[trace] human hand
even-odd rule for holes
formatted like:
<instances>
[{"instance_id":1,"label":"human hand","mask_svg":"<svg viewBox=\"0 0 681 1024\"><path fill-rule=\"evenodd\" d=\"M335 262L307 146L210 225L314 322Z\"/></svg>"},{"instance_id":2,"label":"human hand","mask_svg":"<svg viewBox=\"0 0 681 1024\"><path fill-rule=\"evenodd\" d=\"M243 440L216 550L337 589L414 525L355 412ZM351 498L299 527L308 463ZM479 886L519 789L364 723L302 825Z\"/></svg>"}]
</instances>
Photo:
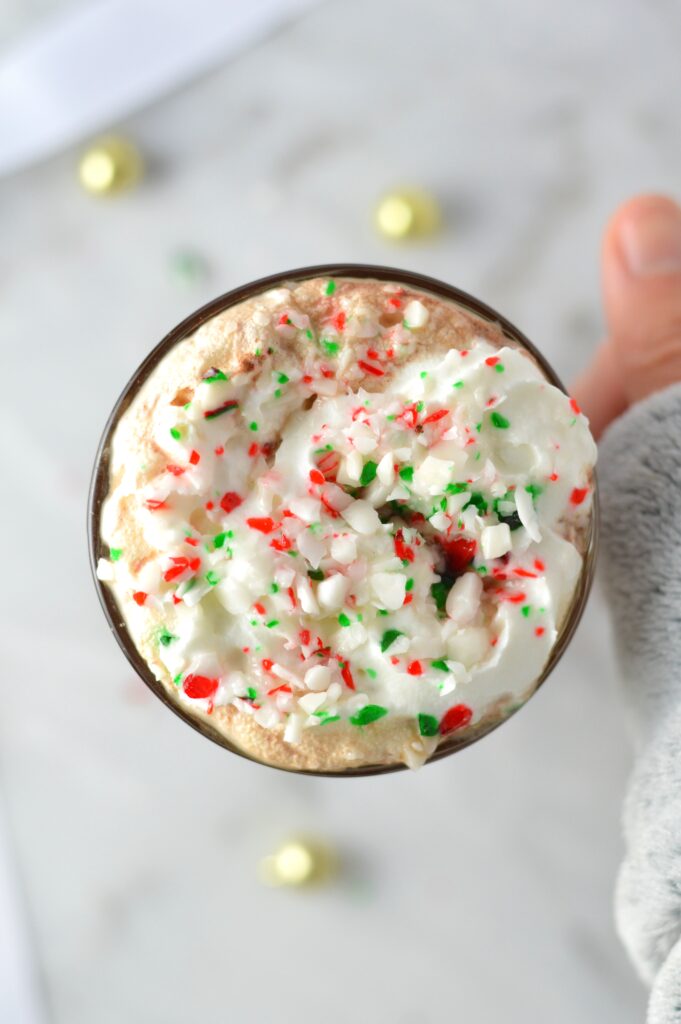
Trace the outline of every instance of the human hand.
<instances>
[{"instance_id":1,"label":"human hand","mask_svg":"<svg viewBox=\"0 0 681 1024\"><path fill-rule=\"evenodd\" d=\"M597 439L609 423L637 401L681 379L681 208L671 198L655 195L642 195L631 199L617 209L605 229L602 251L602 278L608 337L600 346L588 368L571 389L588 418Z\"/></svg>"}]
</instances>

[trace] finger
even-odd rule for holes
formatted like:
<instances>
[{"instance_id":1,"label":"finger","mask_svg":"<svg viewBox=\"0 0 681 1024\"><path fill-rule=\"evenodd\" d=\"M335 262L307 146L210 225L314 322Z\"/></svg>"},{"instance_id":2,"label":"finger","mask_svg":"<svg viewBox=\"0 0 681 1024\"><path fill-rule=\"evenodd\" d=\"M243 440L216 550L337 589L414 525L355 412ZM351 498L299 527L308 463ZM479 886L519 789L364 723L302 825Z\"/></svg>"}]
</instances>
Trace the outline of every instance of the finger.
<instances>
[{"instance_id":1,"label":"finger","mask_svg":"<svg viewBox=\"0 0 681 1024\"><path fill-rule=\"evenodd\" d=\"M611 350L609 365L618 380L628 403L634 402L681 379L681 209L672 199L662 196L648 195L633 198L618 209L610 221L604 236L602 272L605 307Z\"/></svg>"},{"instance_id":2,"label":"finger","mask_svg":"<svg viewBox=\"0 0 681 1024\"><path fill-rule=\"evenodd\" d=\"M628 402L620 380L617 355L611 341L606 341L600 345L588 367L575 382L571 390L581 409L589 419L591 431L597 440L610 422L618 416L626 409Z\"/></svg>"}]
</instances>

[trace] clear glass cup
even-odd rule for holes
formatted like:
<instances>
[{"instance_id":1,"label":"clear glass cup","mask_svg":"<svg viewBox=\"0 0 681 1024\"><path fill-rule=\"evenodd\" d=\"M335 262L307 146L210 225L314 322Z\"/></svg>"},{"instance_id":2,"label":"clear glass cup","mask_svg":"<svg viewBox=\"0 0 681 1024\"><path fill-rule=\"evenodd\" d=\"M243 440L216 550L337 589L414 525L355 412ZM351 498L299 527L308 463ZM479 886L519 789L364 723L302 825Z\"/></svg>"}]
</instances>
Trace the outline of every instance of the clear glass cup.
<instances>
[{"instance_id":1,"label":"clear glass cup","mask_svg":"<svg viewBox=\"0 0 681 1024\"><path fill-rule=\"evenodd\" d=\"M96 454L88 501L88 535L90 562L99 599L110 628L127 659L146 685L167 707L204 736L233 753L252 761L257 760L236 746L215 727L173 701L161 682L156 679L131 639L110 588L96 577L98 558L108 556L108 549L100 537L100 513L109 489L110 444L116 427L138 390L171 348L194 332L203 324L226 309L271 288L316 277L367 279L396 283L420 290L456 304L481 319L498 325L512 343L527 350L537 362L549 382L564 392L565 388L550 364L521 331L490 307L461 290L428 276L389 267L347 263L314 266L287 271L260 279L234 289L198 309L167 334L147 356L124 388L108 419ZM599 513L596 477L594 473L593 505L584 549L582 570L567 613L549 657L529 696L533 695L559 662L573 635L584 611L594 575L597 550ZM526 701L511 706L500 716L444 739L426 763L431 763L462 749L491 732L514 714ZM340 771L302 770L284 767L279 770L326 777L371 775L404 770L407 765L395 763L349 767Z\"/></svg>"}]
</instances>

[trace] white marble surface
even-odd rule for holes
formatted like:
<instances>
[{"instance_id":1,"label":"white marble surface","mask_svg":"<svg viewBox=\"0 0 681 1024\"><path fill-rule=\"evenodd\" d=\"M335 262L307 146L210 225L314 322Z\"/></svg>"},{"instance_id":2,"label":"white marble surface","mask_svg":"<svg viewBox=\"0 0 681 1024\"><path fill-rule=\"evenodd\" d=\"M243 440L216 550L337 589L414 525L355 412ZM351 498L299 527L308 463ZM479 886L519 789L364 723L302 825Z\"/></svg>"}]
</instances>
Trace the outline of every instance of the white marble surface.
<instances>
[{"instance_id":1,"label":"white marble surface","mask_svg":"<svg viewBox=\"0 0 681 1024\"><path fill-rule=\"evenodd\" d=\"M633 1024L643 1018L644 997L613 934L610 893L620 852L619 809L629 757L603 603L594 595L577 638L550 682L510 724L472 749L418 773L355 781L298 779L240 761L200 738L157 703L134 677L109 635L89 577L85 545L85 498L92 458L107 412L130 372L168 327L212 295L260 274L305 263L349 259L391 263L431 273L473 291L517 321L567 378L585 361L600 330L597 255L599 232L609 209L633 190L678 188L681 14L676 0L600 0L598 4L357 0L332 0L224 68L122 125L149 153L153 171L139 190L106 204L78 192L71 152L0 184L0 319L4 393L0 411L3 494L3 663L0 685L0 771L51 1020L57 1024L293 1023L428 1024L437 1021ZM266 890L256 881L256 862L278 839L299 827L331 837L347 855L346 875L336 887L305 893ZM437 189L449 213L449 227L438 240L398 249L375 237L368 215L377 193L402 180ZM182 289L167 269L173 252L191 245L212 268L208 279ZM10 26L23 20L22 0L7 0Z\"/></svg>"}]
</instances>

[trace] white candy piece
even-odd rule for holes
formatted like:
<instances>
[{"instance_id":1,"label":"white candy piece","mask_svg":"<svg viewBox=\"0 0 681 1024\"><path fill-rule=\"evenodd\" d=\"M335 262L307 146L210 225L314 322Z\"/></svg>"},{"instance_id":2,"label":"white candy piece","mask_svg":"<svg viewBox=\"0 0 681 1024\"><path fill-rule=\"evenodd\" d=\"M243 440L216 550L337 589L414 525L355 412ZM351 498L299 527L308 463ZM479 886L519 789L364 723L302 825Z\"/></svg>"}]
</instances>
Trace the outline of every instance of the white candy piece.
<instances>
[{"instance_id":1,"label":"white candy piece","mask_svg":"<svg viewBox=\"0 0 681 1024\"><path fill-rule=\"evenodd\" d=\"M319 665L311 668L305 673L304 680L306 687L312 691L326 691L331 683L331 671L327 666Z\"/></svg>"},{"instance_id":2,"label":"white candy piece","mask_svg":"<svg viewBox=\"0 0 681 1024\"><path fill-rule=\"evenodd\" d=\"M299 743L302 737L303 725L303 719L301 715L293 713L289 715L284 732L284 741L295 745Z\"/></svg>"},{"instance_id":3,"label":"white candy piece","mask_svg":"<svg viewBox=\"0 0 681 1024\"><path fill-rule=\"evenodd\" d=\"M346 476L351 482L355 482L359 481L363 467L363 460L359 451L354 450L345 458L343 467Z\"/></svg>"},{"instance_id":4,"label":"white candy piece","mask_svg":"<svg viewBox=\"0 0 681 1024\"><path fill-rule=\"evenodd\" d=\"M453 463L449 461L428 455L414 473L414 488L418 493L433 495L443 493L447 485L452 481Z\"/></svg>"},{"instance_id":5,"label":"white candy piece","mask_svg":"<svg viewBox=\"0 0 681 1024\"><path fill-rule=\"evenodd\" d=\"M325 543L307 528L299 533L297 540L297 545L300 552L307 560L311 565L313 569L317 569L326 552Z\"/></svg>"},{"instance_id":6,"label":"white candy piece","mask_svg":"<svg viewBox=\"0 0 681 1024\"><path fill-rule=\"evenodd\" d=\"M312 714L319 709L326 699L326 693L309 693L299 698L298 703L301 708L308 714Z\"/></svg>"},{"instance_id":7,"label":"white candy piece","mask_svg":"<svg viewBox=\"0 0 681 1024\"><path fill-rule=\"evenodd\" d=\"M393 482L395 477L394 462L393 457L391 452L387 452L381 459L377 466L377 476L380 482L388 487Z\"/></svg>"},{"instance_id":8,"label":"white candy piece","mask_svg":"<svg viewBox=\"0 0 681 1024\"><path fill-rule=\"evenodd\" d=\"M98 559L96 574L99 580L107 582L113 581L115 577L115 572L113 563L103 558Z\"/></svg>"},{"instance_id":9,"label":"white candy piece","mask_svg":"<svg viewBox=\"0 0 681 1024\"><path fill-rule=\"evenodd\" d=\"M410 330L416 330L425 326L429 318L428 310L425 305L418 300L411 300L404 309L404 318Z\"/></svg>"},{"instance_id":10,"label":"white candy piece","mask_svg":"<svg viewBox=\"0 0 681 1024\"><path fill-rule=\"evenodd\" d=\"M333 539L330 548L331 557L336 561L345 565L351 563L357 556L357 551L356 540L353 535L344 534Z\"/></svg>"},{"instance_id":11,"label":"white candy piece","mask_svg":"<svg viewBox=\"0 0 681 1024\"><path fill-rule=\"evenodd\" d=\"M446 610L447 616L461 626L467 625L475 618L480 606L480 601L483 585L480 576L474 572L466 572L456 580L449 592L446 602Z\"/></svg>"},{"instance_id":12,"label":"white candy piece","mask_svg":"<svg viewBox=\"0 0 681 1024\"><path fill-rule=\"evenodd\" d=\"M540 542L542 538L534 505L531 494L522 487L515 491L516 508L520 519L531 539L535 542Z\"/></svg>"},{"instance_id":13,"label":"white candy piece","mask_svg":"<svg viewBox=\"0 0 681 1024\"><path fill-rule=\"evenodd\" d=\"M481 534L481 546L485 558L492 559L500 557L510 551L511 547L511 536L508 524L504 523L493 526L488 526L483 528Z\"/></svg>"},{"instance_id":14,"label":"white candy piece","mask_svg":"<svg viewBox=\"0 0 681 1024\"><path fill-rule=\"evenodd\" d=\"M374 573L371 578L371 584L372 590L381 606L391 612L403 606L406 591L406 577L401 573Z\"/></svg>"},{"instance_id":15,"label":"white candy piece","mask_svg":"<svg viewBox=\"0 0 681 1024\"><path fill-rule=\"evenodd\" d=\"M369 535L374 533L380 528L381 524L378 514L371 504L364 500L360 499L353 502L344 509L341 514L351 527L358 533L364 535Z\"/></svg>"},{"instance_id":16,"label":"white candy piece","mask_svg":"<svg viewBox=\"0 0 681 1024\"><path fill-rule=\"evenodd\" d=\"M339 610L343 605L346 596L350 587L350 580L345 576L339 573L327 577L318 584L317 589L317 599L320 605L328 610L333 611Z\"/></svg>"}]
</instances>

